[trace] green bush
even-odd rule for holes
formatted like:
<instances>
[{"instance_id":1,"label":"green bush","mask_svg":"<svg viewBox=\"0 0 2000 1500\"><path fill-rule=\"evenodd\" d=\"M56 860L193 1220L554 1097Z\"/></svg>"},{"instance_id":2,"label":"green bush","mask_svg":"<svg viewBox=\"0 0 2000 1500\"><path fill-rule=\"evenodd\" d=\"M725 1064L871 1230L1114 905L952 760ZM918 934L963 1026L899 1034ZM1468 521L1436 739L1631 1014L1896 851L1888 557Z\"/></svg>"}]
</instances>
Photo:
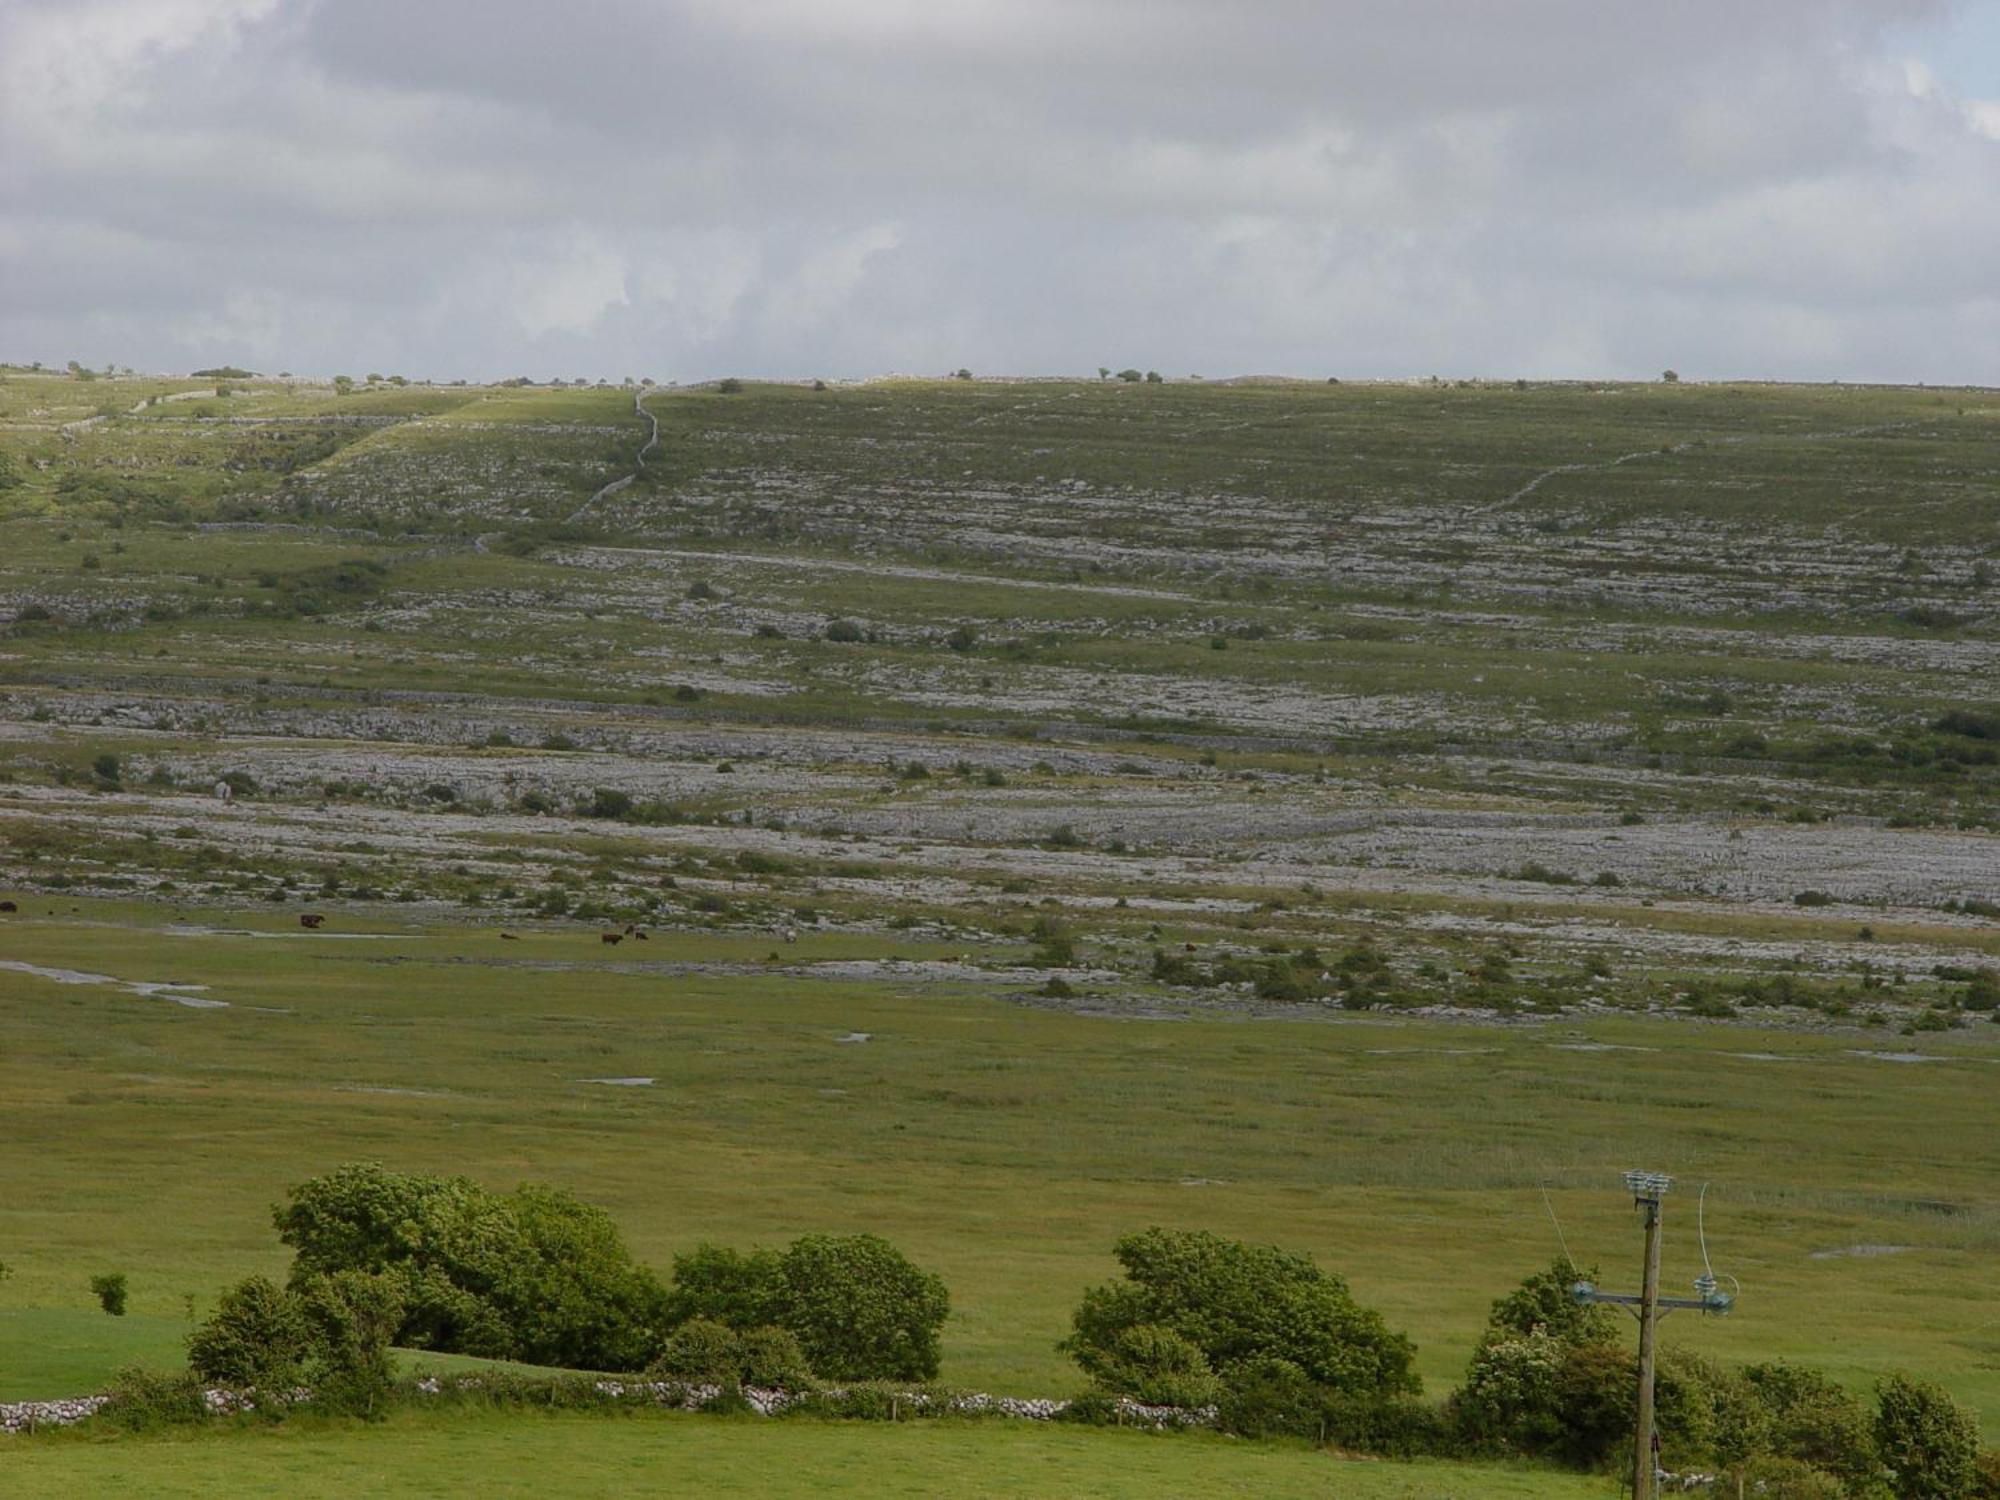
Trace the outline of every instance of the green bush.
<instances>
[{"instance_id":1,"label":"green bush","mask_svg":"<svg viewBox=\"0 0 2000 1500\"><path fill-rule=\"evenodd\" d=\"M1967 1493L1970 1500L2000 1500L2000 1450L1983 1450L1975 1459L1973 1479Z\"/></svg>"},{"instance_id":2,"label":"green bush","mask_svg":"<svg viewBox=\"0 0 2000 1500\"><path fill-rule=\"evenodd\" d=\"M1741 1470L1745 1493L1757 1495L1760 1500L1845 1500L1852 1492L1840 1479L1824 1470L1798 1459L1765 1455L1752 1460Z\"/></svg>"},{"instance_id":3,"label":"green bush","mask_svg":"<svg viewBox=\"0 0 2000 1500\"><path fill-rule=\"evenodd\" d=\"M1325 1441L1342 1449L1404 1460L1426 1456L1452 1456L1460 1448L1445 1411L1409 1394L1380 1397L1337 1394L1327 1397L1322 1407L1322 1430Z\"/></svg>"},{"instance_id":4,"label":"green bush","mask_svg":"<svg viewBox=\"0 0 2000 1500\"><path fill-rule=\"evenodd\" d=\"M1110 1364L1124 1331L1146 1324L1170 1329L1199 1348L1213 1370L1264 1357L1290 1361L1314 1383L1333 1393L1415 1394L1421 1388L1412 1368L1413 1347L1406 1337L1389 1332L1379 1315L1355 1302L1341 1278L1319 1268L1310 1257L1224 1239L1204 1231L1174 1231L1156 1228L1122 1237L1114 1248L1127 1279L1089 1289L1074 1315L1072 1333L1060 1347L1081 1363Z\"/></svg>"},{"instance_id":5,"label":"green bush","mask_svg":"<svg viewBox=\"0 0 2000 1500\"><path fill-rule=\"evenodd\" d=\"M939 1278L916 1267L885 1239L864 1234L851 1236L807 1235L793 1242L779 1258L771 1320L796 1335L814 1372L832 1380L931 1379L939 1366L939 1335L950 1305L946 1287Z\"/></svg>"},{"instance_id":6,"label":"green bush","mask_svg":"<svg viewBox=\"0 0 2000 1500\"><path fill-rule=\"evenodd\" d=\"M1768 1415L1769 1427L1765 1450L1772 1456L1795 1459L1833 1474L1857 1492L1879 1471L1874 1434L1864 1409L1853 1396L1816 1371L1779 1363L1746 1367L1741 1373Z\"/></svg>"},{"instance_id":7,"label":"green bush","mask_svg":"<svg viewBox=\"0 0 2000 1500\"><path fill-rule=\"evenodd\" d=\"M775 1251L755 1250L746 1253L704 1243L693 1251L674 1257L673 1282L666 1309L668 1322L675 1325L697 1318L711 1319L740 1331L770 1323L778 1288L779 1256Z\"/></svg>"},{"instance_id":8,"label":"green bush","mask_svg":"<svg viewBox=\"0 0 2000 1500\"><path fill-rule=\"evenodd\" d=\"M1181 1407L1199 1407L1216 1401L1220 1391L1216 1376L1200 1348L1176 1331L1156 1324L1140 1324L1120 1330L1108 1348L1079 1351L1078 1362L1092 1379L1109 1391L1130 1396L1145 1403Z\"/></svg>"},{"instance_id":9,"label":"green bush","mask_svg":"<svg viewBox=\"0 0 2000 1500\"><path fill-rule=\"evenodd\" d=\"M734 1389L745 1385L798 1392L812 1389L814 1382L802 1345L789 1330L768 1325L739 1331L709 1318L694 1318L681 1325L667 1340L661 1354L648 1372L653 1378Z\"/></svg>"},{"instance_id":10,"label":"green bush","mask_svg":"<svg viewBox=\"0 0 2000 1500\"><path fill-rule=\"evenodd\" d=\"M190 1371L203 1380L234 1388L282 1388L299 1383L314 1347L314 1330L297 1296L261 1276L253 1276L224 1291L215 1314L193 1331L187 1342Z\"/></svg>"},{"instance_id":11,"label":"green bush","mask_svg":"<svg viewBox=\"0 0 2000 1500\"><path fill-rule=\"evenodd\" d=\"M652 1273L632 1259L608 1215L557 1190L526 1185L511 1193L494 1193L462 1177L444 1178L395 1173L375 1164L352 1164L298 1186L274 1213L281 1239L295 1250L293 1286L315 1273L358 1272L388 1276L402 1305L396 1342L446 1351L504 1356L535 1363L604 1370L641 1370L657 1352L665 1325L666 1293Z\"/></svg>"},{"instance_id":12,"label":"green bush","mask_svg":"<svg viewBox=\"0 0 2000 1500\"><path fill-rule=\"evenodd\" d=\"M798 1337L788 1329L767 1325L749 1329L738 1336L739 1372L742 1383L755 1387L799 1391L809 1388L814 1382L808 1358Z\"/></svg>"},{"instance_id":13,"label":"green bush","mask_svg":"<svg viewBox=\"0 0 2000 1500\"><path fill-rule=\"evenodd\" d=\"M1490 1339L1477 1348L1464 1383L1449 1403L1458 1430L1468 1445L1479 1450L1528 1454L1553 1454L1568 1445L1560 1387L1567 1352L1559 1340L1537 1327L1524 1336Z\"/></svg>"},{"instance_id":14,"label":"green bush","mask_svg":"<svg viewBox=\"0 0 2000 1500\"><path fill-rule=\"evenodd\" d=\"M694 1318L678 1327L666 1341L661 1353L647 1373L655 1378L698 1384L736 1385L741 1380L739 1335L725 1324L706 1318Z\"/></svg>"},{"instance_id":15,"label":"green bush","mask_svg":"<svg viewBox=\"0 0 2000 1500\"><path fill-rule=\"evenodd\" d=\"M113 1316L125 1316L128 1293L127 1277L122 1273L109 1273L91 1277L89 1285L104 1312Z\"/></svg>"},{"instance_id":16,"label":"green bush","mask_svg":"<svg viewBox=\"0 0 2000 1500\"><path fill-rule=\"evenodd\" d=\"M1526 1338L1540 1330L1566 1348L1586 1344L1615 1343L1619 1332L1615 1315L1603 1305L1577 1303L1570 1289L1577 1281L1596 1281L1596 1267L1581 1270L1562 1257L1524 1279L1518 1287L1492 1304L1485 1339Z\"/></svg>"},{"instance_id":17,"label":"green bush","mask_svg":"<svg viewBox=\"0 0 2000 1500\"><path fill-rule=\"evenodd\" d=\"M594 789L591 800L580 808L583 815L589 817L616 820L627 819L634 811L634 800L630 795L617 789L601 787Z\"/></svg>"},{"instance_id":18,"label":"green bush","mask_svg":"<svg viewBox=\"0 0 2000 1500\"><path fill-rule=\"evenodd\" d=\"M158 1373L133 1368L119 1371L107 1393L109 1399L100 1419L119 1429L130 1432L142 1432L205 1421L208 1416L201 1380L191 1372Z\"/></svg>"},{"instance_id":19,"label":"green bush","mask_svg":"<svg viewBox=\"0 0 2000 1500\"><path fill-rule=\"evenodd\" d=\"M1890 1487L1897 1500L1963 1500L1974 1482L1979 1451L1977 1425L1973 1417L1937 1385L1898 1374L1890 1377L1878 1388L1874 1432L1879 1458L1891 1473Z\"/></svg>"},{"instance_id":20,"label":"green bush","mask_svg":"<svg viewBox=\"0 0 2000 1500\"><path fill-rule=\"evenodd\" d=\"M1228 1366L1223 1370L1216 1422L1222 1430L1245 1437L1316 1436L1321 1426L1326 1395L1299 1365L1281 1357L1260 1354Z\"/></svg>"},{"instance_id":21,"label":"green bush","mask_svg":"<svg viewBox=\"0 0 2000 1500\"><path fill-rule=\"evenodd\" d=\"M392 1396L395 1376L389 1348L404 1312L399 1291L390 1277L348 1271L308 1277L295 1294L312 1334L312 1349L305 1375L316 1404L325 1409L372 1418L382 1415Z\"/></svg>"}]
</instances>

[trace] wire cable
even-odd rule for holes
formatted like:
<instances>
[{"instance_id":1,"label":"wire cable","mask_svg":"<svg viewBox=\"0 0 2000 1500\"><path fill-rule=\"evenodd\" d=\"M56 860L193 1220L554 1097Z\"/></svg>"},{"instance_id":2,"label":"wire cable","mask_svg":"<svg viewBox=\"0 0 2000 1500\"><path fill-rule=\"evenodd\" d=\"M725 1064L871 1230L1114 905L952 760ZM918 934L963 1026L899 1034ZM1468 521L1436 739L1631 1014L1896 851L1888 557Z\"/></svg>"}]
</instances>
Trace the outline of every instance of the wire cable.
<instances>
[{"instance_id":1,"label":"wire cable","mask_svg":"<svg viewBox=\"0 0 2000 1500\"><path fill-rule=\"evenodd\" d=\"M1540 1191L1563 1253L1573 1273L1580 1277L1581 1273L1568 1246L1547 1188L1543 1186Z\"/></svg>"}]
</instances>

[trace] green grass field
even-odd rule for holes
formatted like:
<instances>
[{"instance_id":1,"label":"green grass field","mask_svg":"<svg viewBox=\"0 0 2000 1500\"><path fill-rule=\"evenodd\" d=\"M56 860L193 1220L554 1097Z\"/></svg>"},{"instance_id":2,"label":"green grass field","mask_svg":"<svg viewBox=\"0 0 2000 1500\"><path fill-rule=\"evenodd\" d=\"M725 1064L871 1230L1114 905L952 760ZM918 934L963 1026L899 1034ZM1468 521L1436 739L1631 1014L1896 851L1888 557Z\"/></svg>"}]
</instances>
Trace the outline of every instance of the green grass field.
<instances>
[{"instance_id":1,"label":"green grass field","mask_svg":"<svg viewBox=\"0 0 2000 1500\"><path fill-rule=\"evenodd\" d=\"M1013 1394L1066 1392L1078 1381L1053 1348L1083 1287L1109 1273L1111 1240L1148 1223L1190 1225L1311 1250L1416 1339L1433 1393L1455 1381L1492 1299L1558 1248L1540 1193L1547 1184L1573 1251L1615 1280L1635 1272L1637 1237L1617 1174L1641 1160L1711 1189L1708 1230L1716 1267L1745 1281L1742 1313L1725 1323L1670 1320L1667 1337L1725 1357L1809 1360L1862 1387L1888 1367L1922 1368L1990 1415L2000 1409L2000 1324L1964 1317L1964 1298L2000 1250L1981 1135L1989 1120L1994 1046L1927 1042L1946 1062L1911 1066L1855 1055L1850 1040L1636 1019L1511 1029L1397 1019L1125 1021L1046 1012L928 983L686 971L687 961L728 951L728 939L662 934L643 959L601 959L594 935L544 932L502 949L489 928L373 926L381 937L297 935L262 913L216 915L244 935L169 936L113 906L15 922L8 957L52 968L202 984L228 1008L197 1010L111 990L7 974L0 1124L20 1148L10 1162L10 1247L0 1396L86 1388L132 1358L157 1357L226 1280L284 1265L267 1213L288 1184L350 1158L511 1181L556 1180L612 1210L642 1256L659 1263L702 1240L770 1244L814 1228L881 1231L944 1274L954 1293L944 1378ZM1678 1283L1699 1271L1690 1192L1671 1206L1668 1275ZM132 1276L133 1314L119 1321L90 1312L86 1275L107 1268ZM601 1077L654 1077L645 1088L586 1083ZM1868 1244L1908 1247L1884 1257L1838 1253Z\"/></svg>"},{"instance_id":2,"label":"green grass field","mask_svg":"<svg viewBox=\"0 0 2000 1500\"><path fill-rule=\"evenodd\" d=\"M586 1418L509 1413L503 1417L400 1415L378 1428L300 1426L183 1438L85 1442L67 1438L24 1440L6 1452L4 1474L10 1496L35 1497L126 1491L161 1497L258 1495L321 1496L596 1496L625 1493L755 1496L1063 1497L1067 1500L1142 1500L1169 1494L1302 1500L1562 1500L1610 1494L1605 1482L1526 1469L1347 1461L1298 1447L1003 1424L839 1425L675 1417Z\"/></svg>"}]
</instances>

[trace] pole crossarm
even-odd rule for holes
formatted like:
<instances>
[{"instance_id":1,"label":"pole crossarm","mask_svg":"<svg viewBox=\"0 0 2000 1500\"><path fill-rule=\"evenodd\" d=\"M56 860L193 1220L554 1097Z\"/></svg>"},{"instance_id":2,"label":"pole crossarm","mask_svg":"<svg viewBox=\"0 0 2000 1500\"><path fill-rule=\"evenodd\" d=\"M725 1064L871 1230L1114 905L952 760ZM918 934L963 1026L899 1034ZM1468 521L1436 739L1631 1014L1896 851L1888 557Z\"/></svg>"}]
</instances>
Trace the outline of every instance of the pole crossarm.
<instances>
[{"instance_id":1,"label":"pole crossarm","mask_svg":"<svg viewBox=\"0 0 2000 1500\"><path fill-rule=\"evenodd\" d=\"M1718 1291L1699 1298L1657 1297L1653 1302L1660 1311L1687 1310L1724 1317L1732 1310L1734 1295ZM1640 1308L1646 1302L1642 1294L1624 1294L1601 1291L1589 1282L1577 1282L1571 1289L1572 1299L1581 1304L1605 1304Z\"/></svg>"}]
</instances>

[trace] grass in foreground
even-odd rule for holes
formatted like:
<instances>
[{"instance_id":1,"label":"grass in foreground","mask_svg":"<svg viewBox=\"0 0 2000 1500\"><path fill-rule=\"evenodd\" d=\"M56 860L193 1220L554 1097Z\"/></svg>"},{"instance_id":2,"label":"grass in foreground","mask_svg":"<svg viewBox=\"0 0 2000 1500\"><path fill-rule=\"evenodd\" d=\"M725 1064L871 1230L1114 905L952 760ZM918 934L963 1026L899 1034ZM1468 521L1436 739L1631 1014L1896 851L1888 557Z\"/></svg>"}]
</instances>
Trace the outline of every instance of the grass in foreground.
<instances>
[{"instance_id":1,"label":"grass in foreground","mask_svg":"<svg viewBox=\"0 0 2000 1500\"><path fill-rule=\"evenodd\" d=\"M1515 1468L1343 1461L1303 1447L1251 1444L1226 1439L992 1424L856 1425L665 1416L403 1415L375 1428L301 1423L161 1438L98 1440L63 1435L15 1442L0 1461L10 1495L24 1497L133 1492L154 1496L383 1496L459 1494L552 1497L621 1494L896 1496L1152 1497L1177 1494L1342 1500L1453 1500L1464 1497L1599 1497L1609 1492L1603 1480Z\"/></svg>"}]
</instances>

